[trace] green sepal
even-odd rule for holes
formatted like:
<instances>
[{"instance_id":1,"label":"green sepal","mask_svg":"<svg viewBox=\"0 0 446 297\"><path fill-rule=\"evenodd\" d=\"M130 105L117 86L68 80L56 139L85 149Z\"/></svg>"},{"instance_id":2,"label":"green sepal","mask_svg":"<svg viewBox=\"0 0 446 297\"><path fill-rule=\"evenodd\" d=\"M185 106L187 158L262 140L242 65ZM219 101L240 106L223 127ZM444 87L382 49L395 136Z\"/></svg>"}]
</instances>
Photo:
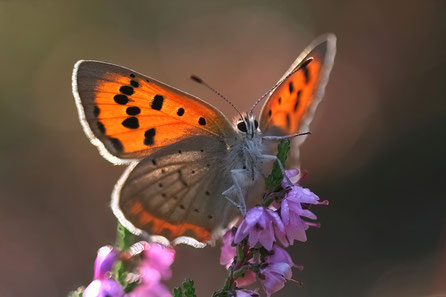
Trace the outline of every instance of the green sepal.
<instances>
[{"instance_id":1,"label":"green sepal","mask_svg":"<svg viewBox=\"0 0 446 297\"><path fill-rule=\"evenodd\" d=\"M266 182L266 189L269 191L275 191L281 184L284 177L279 164L278 161L275 161L271 174L267 177ZM289 139L282 139L278 145L278 151L277 156L280 161L284 165L290 150L290 143Z\"/></svg>"},{"instance_id":2,"label":"green sepal","mask_svg":"<svg viewBox=\"0 0 446 297\"><path fill-rule=\"evenodd\" d=\"M183 282L184 294L187 297L196 297L195 293L194 282L194 281L190 279L187 279Z\"/></svg>"},{"instance_id":3,"label":"green sepal","mask_svg":"<svg viewBox=\"0 0 446 297\"><path fill-rule=\"evenodd\" d=\"M181 288L179 287L175 287L173 290L173 297L183 297L183 293Z\"/></svg>"}]
</instances>

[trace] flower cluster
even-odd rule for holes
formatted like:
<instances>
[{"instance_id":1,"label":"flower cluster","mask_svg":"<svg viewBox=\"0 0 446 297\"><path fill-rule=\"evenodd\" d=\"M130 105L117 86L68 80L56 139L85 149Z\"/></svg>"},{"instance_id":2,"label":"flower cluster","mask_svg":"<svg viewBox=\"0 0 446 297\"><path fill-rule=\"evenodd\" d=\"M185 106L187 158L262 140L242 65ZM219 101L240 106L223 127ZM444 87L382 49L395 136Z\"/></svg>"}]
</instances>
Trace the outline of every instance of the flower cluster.
<instances>
[{"instance_id":1,"label":"flower cluster","mask_svg":"<svg viewBox=\"0 0 446 297\"><path fill-rule=\"evenodd\" d=\"M286 170L287 178L283 178L282 185L284 195L278 197L271 203L264 203L249 210L245 217L239 226L228 231L223 238L223 244L220 261L230 272L226 288L228 290L235 290L236 296L258 296L257 291L251 291L240 288L259 280L268 297L282 288L287 280L292 280L292 268L303 269L303 267L294 264L289 254L276 243L280 242L284 247L294 244L295 240L303 242L307 240L305 232L310 226L320 226L306 219L314 220L318 218L307 208L311 205L327 205L326 201L320 202L319 197L307 189L300 186L298 182L290 184L289 181L297 178L300 173L296 170Z\"/></svg>"},{"instance_id":2,"label":"flower cluster","mask_svg":"<svg viewBox=\"0 0 446 297\"><path fill-rule=\"evenodd\" d=\"M94 268L94 279L83 292L82 297L141 297L145 296L164 297L171 297L170 291L160 282L171 277L171 272L170 267L174 260L175 253L173 249L157 244L150 244L144 241L135 244L127 251L119 251L111 246L105 246L99 249Z\"/></svg>"}]
</instances>

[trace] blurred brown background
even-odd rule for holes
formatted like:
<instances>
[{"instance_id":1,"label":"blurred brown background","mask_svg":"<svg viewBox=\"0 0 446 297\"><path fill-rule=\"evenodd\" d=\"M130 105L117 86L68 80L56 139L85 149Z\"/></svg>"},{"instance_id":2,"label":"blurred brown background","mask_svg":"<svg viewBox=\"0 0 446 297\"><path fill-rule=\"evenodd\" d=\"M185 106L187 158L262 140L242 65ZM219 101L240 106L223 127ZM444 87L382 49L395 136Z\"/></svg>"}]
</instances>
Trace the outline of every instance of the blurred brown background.
<instances>
[{"instance_id":1,"label":"blurred brown background","mask_svg":"<svg viewBox=\"0 0 446 297\"><path fill-rule=\"evenodd\" d=\"M90 282L96 251L100 246L115 241L115 220L108 206L113 185L125 168L109 165L88 141L80 126L71 90L71 73L74 63L80 59L95 59L127 66L205 99L232 116L233 112L227 104L188 78L191 73L200 75L244 110L273 85L305 46L321 33L332 32L338 36L338 52L326 95L313 122L311 135L303 147L302 166L311 172L305 184L323 198L331 200L331 206L316 209L323 227L319 230L310 230L308 242L290 248L295 262L306 266L303 272L295 271L294 278L304 282L303 289L290 282L277 296L327 297L350 296L385 297L446 296L446 197L444 188L446 140L445 134L446 114L445 1L366 1L362 0L318 1L117 1L52 1L0 0L0 100L1 104L0 251L0 296L65 296L68 291ZM171 287L186 277L192 277L196 282L199 296L207 296L222 285L225 272L218 264L219 249L209 248L202 250L179 247Z\"/></svg>"}]
</instances>

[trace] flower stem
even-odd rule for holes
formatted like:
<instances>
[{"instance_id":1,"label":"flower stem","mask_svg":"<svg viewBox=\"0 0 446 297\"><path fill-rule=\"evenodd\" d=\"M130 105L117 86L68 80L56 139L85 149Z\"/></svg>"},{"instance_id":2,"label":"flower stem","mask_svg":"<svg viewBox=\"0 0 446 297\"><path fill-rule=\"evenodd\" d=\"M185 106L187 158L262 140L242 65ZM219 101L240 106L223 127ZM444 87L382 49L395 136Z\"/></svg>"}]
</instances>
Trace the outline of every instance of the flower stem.
<instances>
[{"instance_id":1,"label":"flower stem","mask_svg":"<svg viewBox=\"0 0 446 297\"><path fill-rule=\"evenodd\" d=\"M116 243L115 245L118 250L125 251L127 250L132 246L135 236L122 225L118 222L117 228Z\"/></svg>"}]
</instances>

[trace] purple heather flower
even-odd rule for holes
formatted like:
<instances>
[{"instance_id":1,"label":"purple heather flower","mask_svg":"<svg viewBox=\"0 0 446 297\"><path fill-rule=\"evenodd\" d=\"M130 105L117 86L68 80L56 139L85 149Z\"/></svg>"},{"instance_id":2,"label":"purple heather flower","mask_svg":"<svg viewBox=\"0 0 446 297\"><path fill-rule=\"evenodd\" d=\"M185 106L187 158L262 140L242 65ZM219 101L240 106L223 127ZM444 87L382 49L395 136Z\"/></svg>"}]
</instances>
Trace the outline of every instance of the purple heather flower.
<instances>
[{"instance_id":1,"label":"purple heather flower","mask_svg":"<svg viewBox=\"0 0 446 297\"><path fill-rule=\"evenodd\" d=\"M282 185L285 189L288 186L292 186L297 183L300 179L300 171L297 169L288 169L290 170L285 170L285 174L286 174L290 181L294 183L293 185L289 185L288 180L284 177L282 181Z\"/></svg>"},{"instance_id":2,"label":"purple heather flower","mask_svg":"<svg viewBox=\"0 0 446 297\"><path fill-rule=\"evenodd\" d=\"M268 256L264 264L265 265L260 271L260 279L265 292L266 292L268 297L272 294L278 291L284 287L286 281L291 279L292 275L292 271L291 268L295 267L302 271L303 267L295 265L292 260L289 254L283 249L279 247L274 246L272 250L272 255Z\"/></svg>"},{"instance_id":3,"label":"purple heather flower","mask_svg":"<svg viewBox=\"0 0 446 297\"><path fill-rule=\"evenodd\" d=\"M255 246L258 241L261 245L268 250L271 250L275 240L274 231L283 233L285 231L284 226L278 214L268 208L258 206L249 210L246 216L238 228L237 233L236 231L234 242L239 244L248 235L248 242L251 247Z\"/></svg>"},{"instance_id":4,"label":"purple heather flower","mask_svg":"<svg viewBox=\"0 0 446 297\"><path fill-rule=\"evenodd\" d=\"M102 280L97 279L90 283L88 287L84 291L82 295L84 297L124 297L124 291L122 287L117 281L111 280L106 279Z\"/></svg>"},{"instance_id":5,"label":"purple heather flower","mask_svg":"<svg viewBox=\"0 0 446 297\"><path fill-rule=\"evenodd\" d=\"M113 266L117 260L117 258L118 254L116 250L114 250L112 246L107 245L100 248L98 251L94 266L94 279L97 280L104 280L106 277L108 272L110 272L113 268Z\"/></svg>"},{"instance_id":6,"label":"purple heather flower","mask_svg":"<svg viewBox=\"0 0 446 297\"><path fill-rule=\"evenodd\" d=\"M294 266L294 264L289 254L283 249L275 245L272 250L272 255L268 256L266 260L267 263L286 263L292 266Z\"/></svg>"},{"instance_id":7,"label":"purple heather flower","mask_svg":"<svg viewBox=\"0 0 446 297\"><path fill-rule=\"evenodd\" d=\"M139 269L145 282L150 282L168 279L170 278L172 273L170 267L174 261L175 255L175 251L171 248L166 247L160 244L154 243L150 244L144 241L140 241L135 245L141 245L143 249L143 257L142 262Z\"/></svg>"},{"instance_id":8,"label":"purple heather flower","mask_svg":"<svg viewBox=\"0 0 446 297\"><path fill-rule=\"evenodd\" d=\"M275 245L272 251L272 255L271 255L266 258L266 262L271 264L276 263L284 263L288 264L292 267L296 268L300 270L303 270L303 266L297 265L292 261L291 257L288 252L287 252L282 248L279 247Z\"/></svg>"},{"instance_id":9,"label":"purple heather flower","mask_svg":"<svg viewBox=\"0 0 446 297\"><path fill-rule=\"evenodd\" d=\"M105 296L116 297L120 297L124 296L124 292L122 286L117 282L108 278L108 274L113 268L113 266L117 260L118 252L114 250L112 246L104 246L99 249L97 255L94 266L94 281L90 283L88 287L84 290L83 297L101 297Z\"/></svg>"},{"instance_id":10,"label":"purple heather flower","mask_svg":"<svg viewBox=\"0 0 446 297\"><path fill-rule=\"evenodd\" d=\"M168 289L162 284L158 282L154 282L156 283L144 283L135 288L132 292L127 295L129 297L172 297L172 296Z\"/></svg>"},{"instance_id":11,"label":"purple heather flower","mask_svg":"<svg viewBox=\"0 0 446 297\"><path fill-rule=\"evenodd\" d=\"M227 270L232 263L236 254L236 247L232 245L234 239L235 233L235 229L229 229L224 235L222 239L223 243L223 246L221 247L220 264L224 266L225 266Z\"/></svg>"},{"instance_id":12,"label":"purple heather flower","mask_svg":"<svg viewBox=\"0 0 446 297\"><path fill-rule=\"evenodd\" d=\"M290 190L282 201L280 207L280 212L282 221L285 227L285 231L280 233L280 230L276 233L278 238L284 246L287 246L294 243L294 240L305 242L307 239L305 231L311 226L319 226L318 224L305 221L302 217L308 218L316 221L317 217L310 210L302 208L302 204L312 204L316 205L323 204L327 205L327 202L319 202L319 197L306 188L303 188L297 184L292 185ZM290 179L295 179L298 173L298 170L287 170L286 173ZM283 183L284 188L288 183L284 178Z\"/></svg>"},{"instance_id":13,"label":"purple heather flower","mask_svg":"<svg viewBox=\"0 0 446 297\"><path fill-rule=\"evenodd\" d=\"M259 297L259 295L257 291L256 290L242 289L238 289L237 288L235 297Z\"/></svg>"},{"instance_id":14,"label":"purple heather flower","mask_svg":"<svg viewBox=\"0 0 446 297\"><path fill-rule=\"evenodd\" d=\"M235 281L238 287L243 287L247 286L253 283L257 280L256 274L252 271L251 270L247 270L244 275L243 277L240 277Z\"/></svg>"},{"instance_id":15,"label":"purple heather flower","mask_svg":"<svg viewBox=\"0 0 446 297\"><path fill-rule=\"evenodd\" d=\"M287 263L267 263L265 267L261 269L260 274L261 283L265 292L268 297L272 294L278 291L284 287L286 281L291 279L292 274L291 270L291 266Z\"/></svg>"},{"instance_id":16,"label":"purple heather flower","mask_svg":"<svg viewBox=\"0 0 446 297\"><path fill-rule=\"evenodd\" d=\"M228 269L231 265L236 255L236 247L232 245L234 239L235 233L235 228L228 230L225 234L222 239L223 241L223 245L221 249L220 264L224 266ZM256 274L249 270L246 271L244 276L237 279L236 282L238 286L246 286L251 284L256 281ZM251 260L250 262L252 262L252 258Z\"/></svg>"},{"instance_id":17,"label":"purple heather flower","mask_svg":"<svg viewBox=\"0 0 446 297\"><path fill-rule=\"evenodd\" d=\"M131 249L131 254L133 255L142 254L142 260L139 266L139 271L141 280L141 284L136 287L127 297L144 297L148 296L159 297L170 297L172 296L168 289L164 285L159 282L162 280L169 279L172 273L170 267L174 260L175 255L175 251L168 247L155 243L150 244L144 241L142 241L133 245Z\"/></svg>"}]
</instances>

